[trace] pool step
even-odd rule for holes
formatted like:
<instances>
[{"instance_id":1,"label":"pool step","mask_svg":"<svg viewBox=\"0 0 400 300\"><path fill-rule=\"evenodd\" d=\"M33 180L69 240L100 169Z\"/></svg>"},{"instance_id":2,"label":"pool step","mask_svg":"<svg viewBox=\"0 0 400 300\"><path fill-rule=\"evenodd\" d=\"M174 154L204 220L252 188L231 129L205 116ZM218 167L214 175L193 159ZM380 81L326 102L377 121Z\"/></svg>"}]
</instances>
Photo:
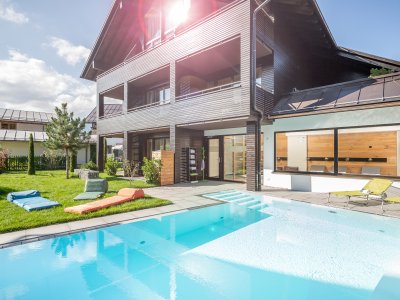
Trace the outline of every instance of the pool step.
<instances>
[{"instance_id":1,"label":"pool step","mask_svg":"<svg viewBox=\"0 0 400 300\"><path fill-rule=\"evenodd\" d=\"M253 210L261 210L269 206L268 205L268 204L261 202L260 203L250 206L246 207Z\"/></svg>"},{"instance_id":2,"label":"pool step","mask_svg":"<svg viewBox=\"0 0 400 300\"><path fill-rule=\"evenodd\" d=\"M248 206L246 207L253 205L257 204L255 203L260 203L260 200L254 199L253 197L253 200L241 203L238 204L242 206Z\"/></svg>"},{"instance_id":3,"label":"pool step","mask_svg":"<svg viewBox=\"0 0 400 300\"><path fill-rule=\"evenodd\" d=\"M218 196L216 196L216 198L223 199L230 199L232 197L242 196L244 195L240 192L234 192L236 193L231 193Z\"/></svg>"},{"instance_id":4,"label":"pool step","mask_svg":"<svg viewBox=\"0 0 400 300\"><path fill-rule=\"evenodd\" d=\"M254 199L253 197L246 196L238 199L237 199L229 201L231 203L240 203Z\"/></svg>"},{"instance_id":5,"label":"pool step","mask_svg":"<svg viewBox=\"0 0 400 300\"><path fill-rule=\"evenodd\" d=\"M248 195L241 194L239 195L232 196L228 197L224 197L224 198L219 197L219 199L229 201L231 201L244 198L248 197Z\"/></svg>"}]
</instances>

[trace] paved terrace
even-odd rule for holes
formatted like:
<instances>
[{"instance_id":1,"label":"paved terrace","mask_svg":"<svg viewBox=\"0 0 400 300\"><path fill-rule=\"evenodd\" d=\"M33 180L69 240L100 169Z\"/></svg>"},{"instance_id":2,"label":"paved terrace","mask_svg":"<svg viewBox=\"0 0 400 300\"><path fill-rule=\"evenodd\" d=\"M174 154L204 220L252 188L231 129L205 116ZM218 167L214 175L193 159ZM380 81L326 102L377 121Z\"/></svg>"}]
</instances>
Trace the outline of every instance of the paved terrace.
<instances>
[{"instance_id":1,"label":"paved terrace","mask_svg":"<svg viewBox=\"0 0 400 300\"><path fill-rule=\"evenodd\" d=\"M179 212L217 204L222 202L205 198L200 195L226 190L245 190L245 184L210 181L206 181L194 184L178 184L171 186L151 188L145 190L145 193L152 196L170 200L174 203L170 205L125 213L106 216L84 220L24 230L8 233L0 234L0 248L3 248L34 241L52 238L59 236L111 226ZM302 192L270 188L265 187L262 192L256 193L320 205L324 205L352 210L367 213L382 215L381 210L380 201L351 201L347 207L345 198L341 198L331 197L331 204L327 203L328 195L319 193ZM400 218L400 204L385 204L385 211L383 215L387 216Z\"/></svg>"}]
</instances>

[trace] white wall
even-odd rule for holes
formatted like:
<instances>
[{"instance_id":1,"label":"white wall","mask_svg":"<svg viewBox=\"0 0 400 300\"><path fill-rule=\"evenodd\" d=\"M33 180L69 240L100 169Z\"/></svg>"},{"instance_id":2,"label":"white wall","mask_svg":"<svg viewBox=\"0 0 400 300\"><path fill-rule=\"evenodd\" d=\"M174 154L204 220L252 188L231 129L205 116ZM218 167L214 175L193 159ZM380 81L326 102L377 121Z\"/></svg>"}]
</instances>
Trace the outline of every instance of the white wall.
<instances>
[{"instance_id":1,"label":"white wall","mask_svg":"<svg viewBox=\"0 0 400 300\"><path fill-rule=\"evenodd\" d=\"M391 107L332 113L280 119L275 120L272 125L268 125L261 127L264 134L264 185L269 186L308 191L319 192L326 192L334 190L358 189L364 185L367 179L345 178L341 177L318 175L297 175L273 173L274 161L274 133L277 131L284 131L303 130L358 126L379 125L387 125L400 123L400 107Z\"/></svg>"},{"instance_id":2,"label":"white wall","mask_svg":"<svg viewBox=\"0 0 400 300\"><path fill-rule=\"evenodd\" d=\"M17 124L17 130L26 131L44 132L45 130L44 125L38 124L19 123L17 123Z\"/></svg>"},{"instance_id":3,"label":"white wall","mask_svg":"<svg viewBox=\"0 0 400 300\"><path fill-rule=\"evenodd\" d=\"M7 149L10 155L13 156L27 156L28 152L29 142L13 141L0 141L0 148L5 149ZM78 150L78 154L77 157L77 161L78 165L81 164L86 163L89 159L89 147ZM35 151L35 156L39 156L43 154L46 150L46 149L41 142L36 142L34 143Z\"/></svg>"}]
</instances>

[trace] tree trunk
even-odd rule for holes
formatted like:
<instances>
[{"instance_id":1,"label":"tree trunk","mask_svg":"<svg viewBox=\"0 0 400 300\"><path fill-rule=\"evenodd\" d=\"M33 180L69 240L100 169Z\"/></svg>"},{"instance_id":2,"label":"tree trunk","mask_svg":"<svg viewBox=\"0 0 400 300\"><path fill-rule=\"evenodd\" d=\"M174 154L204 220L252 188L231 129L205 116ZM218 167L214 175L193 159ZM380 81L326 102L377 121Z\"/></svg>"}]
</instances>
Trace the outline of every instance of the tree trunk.
<instances>
[{"instance_id":1,"label":"tree trunk","mask_svg":"<svg viewBox=\"0 0 400 300\"><path fill-rule=\"evenodd\" d=\"M67 148L66 151L66 179L69 179L69 152Z\"/></svg>"}]
</instances>

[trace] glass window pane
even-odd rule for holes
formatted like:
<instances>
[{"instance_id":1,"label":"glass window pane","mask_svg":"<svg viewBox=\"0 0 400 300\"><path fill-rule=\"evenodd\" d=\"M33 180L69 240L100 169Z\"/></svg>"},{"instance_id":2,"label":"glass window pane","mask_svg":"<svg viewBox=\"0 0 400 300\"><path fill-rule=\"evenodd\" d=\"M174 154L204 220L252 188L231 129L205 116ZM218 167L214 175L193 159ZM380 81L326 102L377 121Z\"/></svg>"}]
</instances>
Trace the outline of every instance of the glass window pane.
<instances>
[{"instance_id":1,"label":"glass window pane","mask_svg":"<svg viewBox=\"0 0 400 300\"><path fill-rule=\"evenodd\" d=\"M333 130L321 130L319 131L289 132L276 134L276 170L287 171L291 171L325 173L332 173L334 164L334 134Z\"/></svg>"},{"instance_id":2,"label":"glass window pane","mask_svg":"<svg viewBox=\"0 0 400 300\"><path fill-rule=\"evenodd\" d=\"M399 128L392 126L384 126L380 127L358 128L344 129L338 130L338 163L339 173L353 174L370 175L396 176L400 174L397 169L397 143L399 132Z\"/></svg>"},{"instance_id":3,"label":"glass window pane","mask_svg":"<svg viewBox=\"0 0 400 300\"><path fill-rule=\"evenodd\" d=\"M170 140L171 139L167 138L165 140L165 150L170 150L171 149L170 146Z\"/></svg>"}]
</instances>

